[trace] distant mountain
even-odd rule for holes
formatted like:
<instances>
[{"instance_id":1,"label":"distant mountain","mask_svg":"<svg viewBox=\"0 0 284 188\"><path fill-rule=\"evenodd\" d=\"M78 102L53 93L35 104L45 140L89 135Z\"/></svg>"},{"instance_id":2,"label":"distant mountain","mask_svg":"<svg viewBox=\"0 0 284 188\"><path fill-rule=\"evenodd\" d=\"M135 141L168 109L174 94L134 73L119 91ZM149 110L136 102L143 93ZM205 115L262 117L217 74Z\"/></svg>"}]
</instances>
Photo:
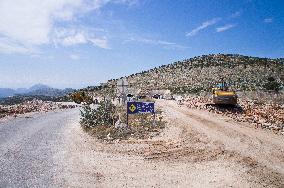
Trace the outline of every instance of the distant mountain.
<instances>
[{"instance_id":1,"label":"distant mountain","mask_svg":"<svg viewBox=\"0 0 284 188\"><path fill-rule=\"evenodd\" d=\"M70 88L63 89L59 89L53 88L43 84L36 84L29 88L20 88L16 89L4 88L0 88L0 98L3 98L17 95L17 96L21 95L28 96L47 96L58 97L63 96L74 91L74 89Z\"/></svg>"},{"instance_id":2,"label":"distant mountain","mask_svg":"<svg viewBox=\"0 0 284 188\"><path fill-rule=\"evenodd\" d=\"M15 90L17 94L27 93L29 90L30 89L24 88L18 88Z\"/></svg>"},{"instance_id":3,"label":"distant mountain","mask_svg":"<svg viewBox=\"0 0 284 188\"><path fill-rule=\"evenodd\" d=\"M36 84L34 85L27 90L30 92L38 90L46 90L52 88L48 86L43 84Z\"/></svg>"},{"instance_id":4,"label":"distant mountain","mask_svg":"<svg viewBox=\"0 0 284 188\"><path fill-rule=\"evenodd\" d=\"M8 88L0 88L0 98L2 98L12 96L14 95L16 91L12 89Z\"/></svg>"},{"instance_id":5,"label":"distant mountain","mask_svg":"<svg viewBox=\"0 0 284 188\"><path fill-rule=\"evenodd\" d=\"M73 89L68 88L61 90L63 89L59 89L47 87L43 88L45 87L42 88L33 90L29 92L24 94L24 95L29 96L49 96L58 97L63 96L69 93L71 93L75 90Z\"/></svg>"}]
</instances>

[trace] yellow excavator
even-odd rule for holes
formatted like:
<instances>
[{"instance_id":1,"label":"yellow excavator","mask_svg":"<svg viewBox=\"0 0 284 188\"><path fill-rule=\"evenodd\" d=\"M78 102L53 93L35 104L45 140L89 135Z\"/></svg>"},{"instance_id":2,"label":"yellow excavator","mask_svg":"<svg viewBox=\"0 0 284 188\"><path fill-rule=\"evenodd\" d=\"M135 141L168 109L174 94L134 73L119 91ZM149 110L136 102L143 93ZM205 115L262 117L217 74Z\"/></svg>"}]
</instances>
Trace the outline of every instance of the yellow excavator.
<instances>
[{"instance_id":1,"label":"yellow excavator","mask_svg":"<svg viewBox=\"0 0 284 188\"><path fill-rule=\"evenodd\" d=\"M228 86L226 82L223 81L214 88L212 88L213 102L214 104L229 105L236 105L237 103L237 98L238 98L236 93L234 92L236 91L230 91Z\"/></svg>"}]
</instances>

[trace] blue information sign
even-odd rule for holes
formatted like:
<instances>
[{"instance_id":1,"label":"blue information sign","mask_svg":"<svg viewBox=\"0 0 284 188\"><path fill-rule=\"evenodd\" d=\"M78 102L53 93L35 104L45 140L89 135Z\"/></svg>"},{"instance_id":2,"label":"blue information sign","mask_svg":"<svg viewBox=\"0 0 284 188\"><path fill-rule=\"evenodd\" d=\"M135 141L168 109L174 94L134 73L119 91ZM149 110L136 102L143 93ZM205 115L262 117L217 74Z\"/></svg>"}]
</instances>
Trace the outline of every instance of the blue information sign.
<instances>
[{"instance_id":1,"label":"blue information sign","mask_svg":"<svg viewBox=\"0 0 284 188\"><path fill-rule=\"evenodd\" d=\"M127 102L127 114L131 114L146 113L155 113L154 108L154 102Z\"/></svg>"}]
</instances>

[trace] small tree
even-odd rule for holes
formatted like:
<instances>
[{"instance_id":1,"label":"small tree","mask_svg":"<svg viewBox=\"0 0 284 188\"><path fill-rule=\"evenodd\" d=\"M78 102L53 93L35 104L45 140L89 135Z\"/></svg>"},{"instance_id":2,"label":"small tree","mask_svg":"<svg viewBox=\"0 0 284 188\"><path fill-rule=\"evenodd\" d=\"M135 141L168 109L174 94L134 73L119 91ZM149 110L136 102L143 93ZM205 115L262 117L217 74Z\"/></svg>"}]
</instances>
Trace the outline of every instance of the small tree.
<instances>
[{"instance_id":1,"label":"small tree","mask_svg":"<svg viewBox=\"0 0 284 188\"><path fill-rule=\"evenodd\" d=\"M267 90L278 92L281 90L281 83L280 83L275 80L276 79L272 77L268 77L267 82L262 86Z\"/></svg>"}]
</instances>

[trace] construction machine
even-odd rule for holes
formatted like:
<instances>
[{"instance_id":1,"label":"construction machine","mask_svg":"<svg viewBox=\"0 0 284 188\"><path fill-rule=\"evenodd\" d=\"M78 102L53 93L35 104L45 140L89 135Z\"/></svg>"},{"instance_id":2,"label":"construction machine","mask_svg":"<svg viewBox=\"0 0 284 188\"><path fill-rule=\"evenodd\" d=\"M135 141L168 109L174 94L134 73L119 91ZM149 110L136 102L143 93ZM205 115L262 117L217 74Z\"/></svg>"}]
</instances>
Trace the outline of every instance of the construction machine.
<instances>
[{"instance_id":1,"label":"construction machine","mask_svg":"<svg viewBox=\"0 0 284 188\"><path fill-rule=\"evenodd\" d=\"M236 95L235 91L230 91L227 83L223 81L214 88L212 88L213 99L213 103L218 104L232 105L236 105L237 103L237 93Z\"/></svg>"}]
</instances>

